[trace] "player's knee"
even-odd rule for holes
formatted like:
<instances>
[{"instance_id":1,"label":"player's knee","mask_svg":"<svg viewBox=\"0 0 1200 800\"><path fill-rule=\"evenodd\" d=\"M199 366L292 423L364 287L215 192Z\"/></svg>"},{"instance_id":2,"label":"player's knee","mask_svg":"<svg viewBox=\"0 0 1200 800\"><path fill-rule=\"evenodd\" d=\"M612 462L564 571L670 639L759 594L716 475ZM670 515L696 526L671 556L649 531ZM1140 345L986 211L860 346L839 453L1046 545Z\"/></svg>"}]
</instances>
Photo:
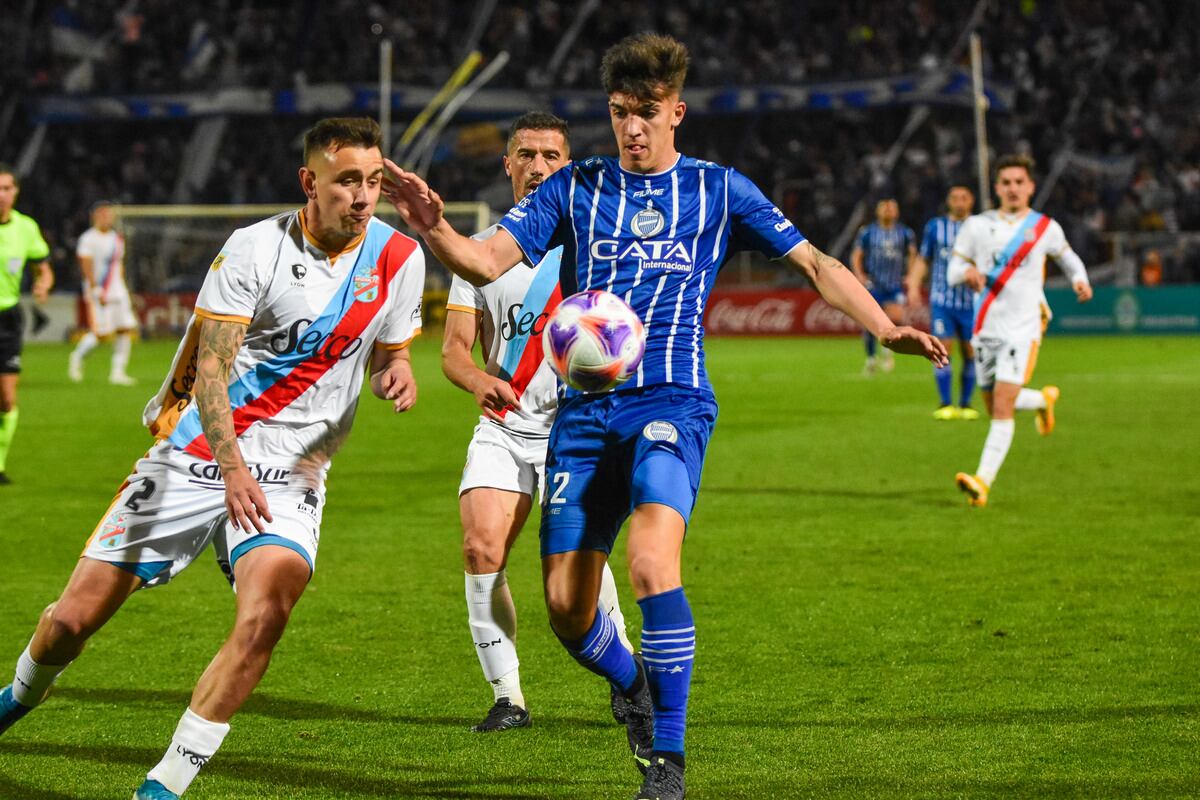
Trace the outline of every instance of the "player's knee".
<instances>
[{"instance_id":1,"label":"player's knee","mask_svg":"<svg viewBox=\"0 0 1200 800\"><path fill-rule=\"evenodd\" d=\"M640 598L661 593L679 585L678 568L673 558L661 553L652 551L629 556L630 581L636 596Z\"/></svg>"},{"instance_id":2,"label":"player's knee","mask_svg":"<svg viewBox=\"0 0 1200 800\"><path fill-rule=\"evenodd\" d=\"M582 638L590 629L596 610L596 603L585 600L574 593L568 591L564 588L558 592L547 588L546 603L551 626L559 637L571 640Z\"/></svg>"},{"instance_id":3,"label":"player's knee","mask_svg":"<svg viewBox=\"0 0 1200 800\"><path fill-rule=\"evenodd\" d=\"M465 530L463 544L464 563L471 574L485 574L497 572L503 568L506 559L505 544L505 537L493 531L473 527Z\"/></svg>"},{"instance_id":4,"label":"player's knee","mask_svg":"<svg viewBox=\"0 0 1200 800\"><path fill-rule=\"evenodd\" d=\"M84 606L59 601L51 604L43 611L43 618L48 629L51 647L64 643L74 643L81 644L97 630L101 624L94 611Z\"/></svg>"},{"instance_id":5,"label":"player's knee","mask_svg":"<svg viewBox=\"0 0 1200 800\"><path fill-rule=\"evenodd\" d=\"M235 639L244 650L251 653L269 653L278 642L282 635L290 615L290 610L281 602L273 600L265 600L256 604L253 609L239 614L236 626Z\"/></svg>"}]
</instances>

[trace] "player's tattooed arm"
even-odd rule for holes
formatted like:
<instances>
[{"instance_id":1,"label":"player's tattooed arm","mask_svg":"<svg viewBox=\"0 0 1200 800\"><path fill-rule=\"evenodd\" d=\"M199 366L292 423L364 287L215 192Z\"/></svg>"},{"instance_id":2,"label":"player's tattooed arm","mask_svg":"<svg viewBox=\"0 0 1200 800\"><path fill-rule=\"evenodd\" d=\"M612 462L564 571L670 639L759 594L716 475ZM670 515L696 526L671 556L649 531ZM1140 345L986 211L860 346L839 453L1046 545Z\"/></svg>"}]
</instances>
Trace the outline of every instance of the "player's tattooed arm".
<instances>
[{"instance_id":1,"label":"player's tattooed arm","mask_svg":"<svg viewBox=\"0 0 1200 800\"><path fill-rule=\"evenodd\" d=\"M264 493L248 469L238 446L229 394L229 376L247 327L244 323L204 318L200 326L197 361L197 372L193 392L210 452L220 468L226 489L226 505L230 520L237 529L265 531L263 520L272 521Z\"/></svg>"}]
</instances>

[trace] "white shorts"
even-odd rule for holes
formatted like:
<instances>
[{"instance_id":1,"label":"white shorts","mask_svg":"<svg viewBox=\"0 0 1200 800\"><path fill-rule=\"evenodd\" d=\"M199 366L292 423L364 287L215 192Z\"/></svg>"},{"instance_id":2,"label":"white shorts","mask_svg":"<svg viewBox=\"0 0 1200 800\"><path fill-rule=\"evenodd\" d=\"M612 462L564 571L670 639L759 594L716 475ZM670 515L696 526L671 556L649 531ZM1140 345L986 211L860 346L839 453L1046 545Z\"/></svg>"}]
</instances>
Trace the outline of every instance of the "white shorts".
<instances>
[{"instance_id":1,"label":"white shorts","mask_svg":"<svg viewBox=\"0 0 1200 800\"><path fill-rule=\"evenodd\" d=\"M89 329L98 337L108 336L116 331L135 330L138 326L136 317L133 312L131 299L127 291L115 291L110 294L105 303L100 303L98 293L90 292L86 295L89 318Z\"/></svg>"},{"instance_id":2,"label":"white shorts","mask_svg":"<svg viewBox=\"0 0 1200 800\"><path fill-rule=\"evenodd\" d=\"M467 459L459 489L460 495L472 488L494 488L533 496L542 486L548 436L518 434L489 421L481 421L476 427L467 452Z\"/></svg>"},{"instance_id":3,"label":"white shorts","mask_svg":"<svg viewBox=\"0 0 1200 800\"><path fill-rule=\"evenodd\" d=\"M985 391L991 391L997 381L1023 386L1029 381L1036 362L1036 354L1040 343L1039 339L1007 340L975 337L974 344L978 386Z\"/></svg>"},{"instance_id":4,"label":"white shorts","mask_svg":"<svg viewBox=\"0 0 1200 800\"><path fill-rule=\"evenodd\" d=\"M85 546L82 556L119 565L142 578L146 587L165 583L185 569L212 541L220 567L232 585L234 564L244 553L261 545L280 545L299 553L314 569L324 502L324 477L269 465L248 465L265 493L273 522L266 524L266 532L236 530L229 522L225 507L224 485L217 465L182 452L166 442L159 442L139 460Z\"/></svg>"}]
</instances>

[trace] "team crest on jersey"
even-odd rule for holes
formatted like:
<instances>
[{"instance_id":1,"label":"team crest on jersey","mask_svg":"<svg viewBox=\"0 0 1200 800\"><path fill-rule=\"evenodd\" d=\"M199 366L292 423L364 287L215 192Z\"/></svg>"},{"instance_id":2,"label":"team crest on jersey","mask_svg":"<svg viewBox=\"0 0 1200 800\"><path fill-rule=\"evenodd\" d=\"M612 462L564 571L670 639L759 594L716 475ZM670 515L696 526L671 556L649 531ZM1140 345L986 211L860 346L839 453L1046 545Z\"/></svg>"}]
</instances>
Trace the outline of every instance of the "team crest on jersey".
<instances>
[{"instance_id":1,"label":"team crest on jersey","mask_svg":"<svg viewBox=\"0 0 1200 800\"><path fill-rule=\"evenodd\" d=\"M222 264L226 257L224 253L220 253L212 262L210 268L213 272L219 270Z\"/></svg>"},{"instance_id":2,"label":"team crest on jersey","mask_svg":"<svg viewBox=\"0 0 1200 800\"><path fill-rule=\"evenodd\" d=\"M665 228L666 223L664 215L656 209L650 206L634 214L630 222L630 229L637 236L644 239L655 236Z\"/></svg>"},{"instance_id":3,"label":"team crest on jersey","mask_svg":"<svg viewBox=\"0 0 1200 800\"><path fill-rule=\"evenodd\" d=\"M676 428L672 423L664 421L654 421L647 424L643 430L643 435L650 441L674 443L678 440L678 433Z\"/></svg>"},{"instance_id":4,"label":"team crest on jersey","mask_svg":"<svg viewBox=\"0 0 1200 800\"><path fill-rule=\"evenodd\" d=\"M357 301L368 303L372 302L378 297L380 282L380 278L376 263L362 263L356 266L353 278L353 291Z\"/></svg>"},{"instance_id":5,"label":"team crest on jersey","mask_svg":"<svg viewBox=\"0 0 1200 800\"><path fill-rule=\"evenodd\" d=\"M127 530L126 517L123 509L116 509L104 520L98 540L101 546L108 549L115 548L123 542Z\"/></svg>"}]
</instances>

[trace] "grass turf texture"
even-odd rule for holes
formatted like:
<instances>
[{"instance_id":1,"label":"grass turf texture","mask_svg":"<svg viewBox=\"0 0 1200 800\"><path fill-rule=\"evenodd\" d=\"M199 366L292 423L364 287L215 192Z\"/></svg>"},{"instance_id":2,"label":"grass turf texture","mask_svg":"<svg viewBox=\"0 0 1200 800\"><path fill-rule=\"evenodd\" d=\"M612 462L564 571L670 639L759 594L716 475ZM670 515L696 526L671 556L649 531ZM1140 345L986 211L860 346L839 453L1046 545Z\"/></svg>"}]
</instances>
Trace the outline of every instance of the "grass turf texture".
<instances>
[{"instance_id":1,"label":"grass turf texture","mask_svg":"<svg viewBox=\"0 0 1200 800\"><path fill-rule=\"evenodd\" d=\"M900 358L896 373L863 379L857 340L714 340L708 352L721 409L683 566L700 633L689 729L689 797L1163 797L1200 795L1198 478L1200 351L1194 338L1055 338L1047 341L1036 379L1063 387L1057 432L1041 440L1026 414L986 510L969 510L953 484L954 471L975 469L987 422L933 422L936 395L928 364ZM514 549L508 573L521 618L522 677L535 725L526 731L483 736L466 732L490 705L465 621L455 489L473 421L472 401L441 378L435 341L427 337L414 349L421 394L417 409L398 418L365 393L355 431L331 472L318 570L259 690L236 718L225 745L188 792L188 798L627 798L640 780L608 712L606 685L573 663L550 633L541 600L534 523ZM195 682L232 622L233 599L209 552L171 585L136 595L65 674L51 699L0 739L0 797L77 798L125 797L161 755ZM138 412L166 369L174 344L152 342L134 350L135 390L107 386L107 350L94 355L82 387L66 383L66 347L27 347L21 423L8 469L15 484L0 489L0 684L6 682L43 606L54 599L118 483L148 442ZM640 620L622 567L615 569L634 640Z\"/></svg>"}]
</instances>

